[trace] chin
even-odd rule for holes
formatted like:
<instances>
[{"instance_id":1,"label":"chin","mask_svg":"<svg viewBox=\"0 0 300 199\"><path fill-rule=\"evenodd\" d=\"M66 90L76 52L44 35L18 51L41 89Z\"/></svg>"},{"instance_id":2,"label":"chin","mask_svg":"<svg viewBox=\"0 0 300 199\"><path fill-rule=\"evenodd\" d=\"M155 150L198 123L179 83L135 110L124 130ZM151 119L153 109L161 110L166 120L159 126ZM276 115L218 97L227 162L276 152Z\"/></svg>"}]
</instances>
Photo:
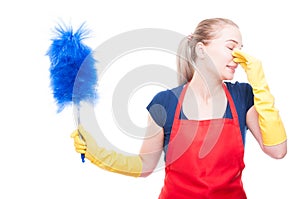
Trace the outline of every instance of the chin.
<instances>
[{"instance_id":1,"label":"chin","mask_svg":"<svg viewBox=\"0 0 300 199\"><path fill-rule=\"evenodd\" d=\"M229 81L233 80L234 76L235 75L229 75L225 76L221 79L224 81Z\"/></svg>"}]
</instances>

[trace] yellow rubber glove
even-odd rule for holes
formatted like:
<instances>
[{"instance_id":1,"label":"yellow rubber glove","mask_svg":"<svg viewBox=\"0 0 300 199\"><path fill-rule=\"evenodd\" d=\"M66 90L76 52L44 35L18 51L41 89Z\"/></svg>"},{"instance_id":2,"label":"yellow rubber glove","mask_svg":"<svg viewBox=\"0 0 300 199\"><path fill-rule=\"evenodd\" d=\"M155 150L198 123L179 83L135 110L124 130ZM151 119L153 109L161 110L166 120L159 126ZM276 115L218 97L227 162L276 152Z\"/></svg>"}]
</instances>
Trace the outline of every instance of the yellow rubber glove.
<instances>
[{"instance_id":1,"label":"yellow rubber glove","mask_svg":"<svg viewBox=\"0 0 300 199\"><path fill-rule=\"evenodd\" d=\"M84 129L80 124L78 129L73 132L71 136L74 140L74 145L77 152L81 154L85 154L85 157L97 166L103 169L113 172L121 174L136 177L140 177L142 170L142 161L139 155L131 156L126 156L122 154L117 153L114 151L109 151L105 149L98 146L96 142L90 134L86 131ZM81 135L83 139L80 138L80 134Z\"/></svg>"},{"instance_id":2,"label":"yellow rubber glove","mask_svg":"<svg viewBox=\"0 0 300 199\"><path fill-rule=\"evenodd\" d=\"M241 65L245 71L247 75L248 80L252 87L254 96L254 105L259 115L259 124L261 132L264 145L269 146L273 146L279 144L283 142L287 139L285 129L279 114L279 111L275 108L274 103L274 98L270 92L268 85L266 81L262 66L261 61L241 51L236 49L232 54L234 58L233 61Z\"/></svg>"}]
</instances>

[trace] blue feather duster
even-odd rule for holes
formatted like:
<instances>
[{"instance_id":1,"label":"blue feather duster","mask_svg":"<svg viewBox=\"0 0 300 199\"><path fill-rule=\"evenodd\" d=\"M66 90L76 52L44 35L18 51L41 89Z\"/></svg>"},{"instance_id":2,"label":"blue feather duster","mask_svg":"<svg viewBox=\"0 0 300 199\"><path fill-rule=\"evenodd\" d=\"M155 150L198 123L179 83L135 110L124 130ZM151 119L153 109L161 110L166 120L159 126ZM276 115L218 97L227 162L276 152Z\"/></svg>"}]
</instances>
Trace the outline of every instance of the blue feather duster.
<instances>
[{"instance_id":1,"label":"blue feather duster","mask_svg":"<svg viewBox=\"0 0 300 199\"><path fill-rule=\"evenodd\" d=\"M73 103L79 111L81 101L88 102L94 104L97 98L98 98L96 90L97 78L97 71L95 65L95 61L92 55L92 50L82 42L88 35L90 31L84 28L84 22L74 34L72 27L59 25L54 29L55 36L52 40L52 42L46 54L49 56L51 65L49 70L50 72L51 87L53 92L53 96L56 102L58 108L57 113L61 112L66 106ZM81 155L82 162L84 162L84 154ZM80 123L80 118L78 118L78 123Z\"/></svg>"},{"instance_id":2,"label":"blue feather duster","mask_svg":"<svg viewBox=\"0 0 300 199\"><path fill-rule=\"evenodd\" d=\"M55 36L52 40L52 43L47 53L50 59L51 65L49 70L50 70L51 87L53 91L53 96L56 101L58 108L57 112L61 112L65 107L73 102L77 107L81 101L87 101L91 103L95 102L98 96L95 88L97 83L97 71L95 65L95 61L93 57L91 48L86 45L82 42L88 35L90 31L84 28L84 22L74 34L72 26L58 25L55 29Z\"/></svg>"}]
</instances>

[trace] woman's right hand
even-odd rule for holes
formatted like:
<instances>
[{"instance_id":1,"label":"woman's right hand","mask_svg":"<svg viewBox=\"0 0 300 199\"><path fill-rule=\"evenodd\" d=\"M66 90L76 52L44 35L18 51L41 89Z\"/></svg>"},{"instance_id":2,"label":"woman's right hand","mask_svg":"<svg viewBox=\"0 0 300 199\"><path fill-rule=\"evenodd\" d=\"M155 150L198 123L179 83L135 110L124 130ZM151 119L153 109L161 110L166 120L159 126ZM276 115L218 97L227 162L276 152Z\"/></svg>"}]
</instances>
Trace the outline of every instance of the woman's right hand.
<instances>
[{"instance_id":1,"label":"woman's right hand","mask_svg":"<svg viewBox=\"0 0 300 199\"><path fill-rule=\"evenodd\" d=\"M71 135L71 138L73 138L74 142L75 151L81 154L85 154L86 152L87 147L85 141L82 139L81 138L78 131L80 130L76 129Z\"/></svg>"},{"instance_id":2,"label":"woman's right hand","mask_svg":"<svg viewBox=\"0 0 300 199\"><path fill-rule=\"evenodd\" d=\"M142 170L142 161L139 155L125 155L118 153L113 150L107 150L104 148L98 146L95 140L90 133L83 128L83 126L79 125L77 130L76 130L70 135L74 140L74 144L76 152L83 154L85 154L85 157L97 166L103 169L113 172L135 177L140 177Z\"/></svg>"}]
</instances>

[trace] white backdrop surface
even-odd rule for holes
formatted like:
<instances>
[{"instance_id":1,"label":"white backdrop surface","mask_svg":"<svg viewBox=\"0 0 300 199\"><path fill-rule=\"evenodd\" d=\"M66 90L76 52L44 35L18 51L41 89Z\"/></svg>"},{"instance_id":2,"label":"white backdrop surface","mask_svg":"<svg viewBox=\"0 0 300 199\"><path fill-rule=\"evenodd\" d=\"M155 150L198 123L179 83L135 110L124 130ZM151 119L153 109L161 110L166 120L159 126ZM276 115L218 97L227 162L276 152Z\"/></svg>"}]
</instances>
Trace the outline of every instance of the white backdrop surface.
<instances>
[{"instance_id":1,"label":"white backdrop surface","mask_svg":"<svg viewBox=\"0 0 300 199\"><path fill-rule=\"evenodd\" d=\"M300 198L297 181L300 177L299 152L299 94L299 63L298 59L300 42L299 21L300 15L296 0L276 1L264 1L254 0L250 1L232 0L223 1L211 0L163 1L155 0L149 1L127 0L94 1L62 0L43 1L31 0L24 1L13 0L0 2L0 22L1 26L0 47L1 64L0 81L1 100L0 107L2 118L1 126L0 191L0 198L109 198L156 199L163 184L164 170L159 170L147 178L136 179L104 171L87 162L82 165L79 155L75 152L70 134L76 127L71 106L58 115L49 84L49 59L45 54L51 42L52 29L58 22L63 21L76 27L85 21L93 36L85 41L90 47L95 48L105 41L118 34L140 28L162 28L188 35L202 19L212 17L224 17L232 19L239 25L243 36L244 50L262 60L267 80L275 98L288 134L288 155L282 160L273 160L262 152L250 133L248 133L245 149L245 158L246 166L243 177L245 189L249 199L270 198ZM133 121L138 125L145 126L147 113L145 107L160 87L146 87L131 97L128 110ZM164 64L176 68L171 57L153 54L132 54L115 62L115 66L127 64L140 65L150 63L149 56L156 56L157 64ZM126 138L118 139L118 129L108 113L103 128L117 145L137 153L141 142L126 142ZM121 77L111 73L100 94L100 104L96 111L99 116L98 123L102 122L103 112L110 113L111 109L105 109L111 94L110 81L118 82ZM234 78L239 81L247 81L241 69Z\"/></svg>"}]
</instances>

